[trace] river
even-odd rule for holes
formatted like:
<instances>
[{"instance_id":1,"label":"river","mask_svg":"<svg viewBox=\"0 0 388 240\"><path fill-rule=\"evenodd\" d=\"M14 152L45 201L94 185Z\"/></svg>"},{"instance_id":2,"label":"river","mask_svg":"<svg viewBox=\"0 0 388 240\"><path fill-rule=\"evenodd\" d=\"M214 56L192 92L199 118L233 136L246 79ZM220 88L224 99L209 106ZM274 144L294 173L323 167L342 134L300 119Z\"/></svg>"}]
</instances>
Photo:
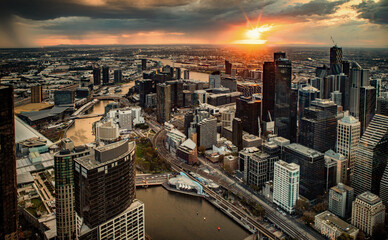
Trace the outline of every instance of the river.
<instances>
[{"instance_id":1,"label":"river","mask_svg":"<svg viewBox=\"0 0 388 240\"><path fill-rule=\"evenodd\" d=\"M182 240L199 239L203 240L226 239L243 239L249 235L248 232L205 200L195 197L169 192L160 186L146 189L137 189L137 198L145 203L146 229L146 233L151 236L153 240ZM84 144L95 141L92 132L92 124L101 117L94 118L76 119L74 125L67 131L67 137L70 137L76 145ZM104 106L112 101L101 101L88 111L91 114L104 113ZM221 227L219 232L217 227Z\"/></svg>"}]
</instances>

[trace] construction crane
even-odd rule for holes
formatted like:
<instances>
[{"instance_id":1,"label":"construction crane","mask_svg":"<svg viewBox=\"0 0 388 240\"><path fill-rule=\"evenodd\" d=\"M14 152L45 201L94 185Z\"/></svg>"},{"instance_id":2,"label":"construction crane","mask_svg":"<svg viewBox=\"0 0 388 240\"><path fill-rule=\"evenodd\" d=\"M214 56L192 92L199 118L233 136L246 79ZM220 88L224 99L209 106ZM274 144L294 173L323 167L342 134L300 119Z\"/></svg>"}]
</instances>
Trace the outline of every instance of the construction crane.
<instances>
[{"instance_id":1,"label":"construction crane","mask_svg":"<svg viewBox=\"0 0 388 240\"><path fill-rule=\"evenodd\" d=\"M337 45L332 36L330 36L332 43L333 41L334 46L338 46Z\"/></svg>"}]
</instances>

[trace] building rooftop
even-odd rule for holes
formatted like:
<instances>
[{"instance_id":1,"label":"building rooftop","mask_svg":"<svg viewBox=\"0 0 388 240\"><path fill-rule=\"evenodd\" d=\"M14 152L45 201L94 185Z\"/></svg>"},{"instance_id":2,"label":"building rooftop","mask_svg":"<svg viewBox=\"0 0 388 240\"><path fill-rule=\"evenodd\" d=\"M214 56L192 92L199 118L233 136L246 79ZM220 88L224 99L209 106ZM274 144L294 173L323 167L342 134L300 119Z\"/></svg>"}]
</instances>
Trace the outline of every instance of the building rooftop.
<instances>
[{"instance_id":1,"label":"building rooftop","mask_svg":"<svg viewBox=\"0 0 388 240\"><path fill-rule=\"evenodd\" d=\"M346 116L339 120L341 124L342 123L351 124L359 123L359 121L357 119L350 115Z\"/></svg>"},{"instance_id":2,"label":"building rooftop","mask_svg":"<svg viewBox=\"0 0 388 240\"><path fill-rule=\"evenodd\" d=\"M193 150L196 148L196 144L190 139L188 139L184 141L180 146L180 147L188 149Z\"/></svg>"},{"instance_id":3,"label":"building rooftop","mask_svg":"<svg viewBox=\"0 0 388 240\"><path fill-rule=\"evenodd\" d=\"M368 191L358 195L357 198L365 202L370 205L374 205L381 202L382 201L381 198L374 194Z\"/></svg>"},{"instance_id":4,"label":"building rooftop","mask_svg":"<svg viewBox=\"0 0 388 240\"><path fill-rule=\"evenodd\" d=\"M333 186L331 189L336 192L341 194L346 191L353 191L353 188L342 183L338 183L338 185L337 186Z\"/></svg>"},{"instance_id":5,"label":"building rooftop","mask_svg":"<svg viewBox=\"0 0 388 240\"><path fill-rule=\"evenodd\" d=\"M47 145L50 145L54 143L51 141L43 135L41 134L33 128L20 119L19 117L15 116L15 138L16 136L15 142L17 143L30 139L35 138L39 138L46 141Z\"/></svg>"},{"instance_id":6,"label":"building rooftop","mask_svg":"<svg viewBox=\"0 0 388 240\"><path fill-rule=\"evenodd\" d=\"M344 221L332 213L328 211L325 211L321 213L316 215L315 217L317 220L317 218L323 221L325 221L326 224L329 225L334 228L338 228L341 231L346 233L350 235L354 233L359 231L359 230L350 224Z\"/></svg>"},{"instance_id":7,"label":"building rooftop","mask_svg":"<svg viewBox=\"0 0 388 240\"><path fill-rule=\"evenodd\" d=\"M280 161L276 161L275 164L281 165L283 167L289 170L290 171L298 171L300 170L300 166L298 164L294 163L288 163L282 160L278 160Z\"/></svg>"},{"instance_id":8,"label":"building rooftop","mask_svg":"<svg viewBox=\"0 0 388 240\"><path fill-rule=\"evenodd\" d=\"M286 148L290 149L303 155L306 156L313 158L320 157L324 155L322 153L315 150L302 145L296 143L292 143L292 144L286 146Z\"/></svg>"},{"instance_id":9,"label":"building rooftop","mask_svg":"<svg viewBox=\"0 0 388 240\"><path fill-rule=\"evenodd\" d=\"M329 150L325 152L325 156L330 157L330 158L342 161L347 160L345 156L339 153L337 153L330 149L331 150Z\"/></svg>"}]
</instances>

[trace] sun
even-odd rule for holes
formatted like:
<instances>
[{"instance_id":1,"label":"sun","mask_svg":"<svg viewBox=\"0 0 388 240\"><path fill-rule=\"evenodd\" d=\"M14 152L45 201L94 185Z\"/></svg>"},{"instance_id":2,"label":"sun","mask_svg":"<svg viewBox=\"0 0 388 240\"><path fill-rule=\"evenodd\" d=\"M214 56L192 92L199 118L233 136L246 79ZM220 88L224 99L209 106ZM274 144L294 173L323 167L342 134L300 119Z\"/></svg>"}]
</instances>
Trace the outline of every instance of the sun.
<instances>
[{"instance_id":1,"label":"sun","mask_svg":"<svg viewBox=\"0 0 388 240\"><path fill-rule=\"evenodd\" d=\"M254 29L247 30L246 35L246 37L250 39L255 40L260 38L261 34L260 30L258 28L254 28Z\"/></svg>"},{"instance_id":2,"label":"sun","mask_svg":"<svg viewBox=\"0 0 388 240\"><path fill-rule=\"evenodd\" d=\"M232 43L236 44L256 44L254 45L260 44L264 44L268 41L264 39L263 38L263 33L270 31L273 27L274 26L270 24L266 24L264 25L258 26L247 28L249 29L245 28L243 31L243 35L241 35L244 39L237 40Z\"/></svg>"}]
</instances>

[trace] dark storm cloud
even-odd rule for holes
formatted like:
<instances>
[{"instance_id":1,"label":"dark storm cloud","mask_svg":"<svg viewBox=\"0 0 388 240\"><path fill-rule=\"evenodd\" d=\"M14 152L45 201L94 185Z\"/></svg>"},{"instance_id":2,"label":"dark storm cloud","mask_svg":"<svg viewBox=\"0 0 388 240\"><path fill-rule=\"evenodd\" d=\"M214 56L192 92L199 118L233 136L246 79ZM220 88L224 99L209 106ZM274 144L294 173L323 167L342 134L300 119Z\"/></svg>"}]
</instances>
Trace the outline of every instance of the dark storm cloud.
<instances>
[{"instance_id":1,"label":"dark storm cloud","mask_svg":"<svg viewBox=\"0 0 388 240\"><path fill-rule=\"evenodd\" d=\"M359 4L354 6L358 13L360 13L359 17L361 18L368 19L370 22L380 24L388 24L388 0L382 0L379 2L369 1L365 1Z\"/></svg>"},{"instance_id":2,"label":"dark storm cloud","mask_svg":"<svg viewBox=\"0 0 388 240\"><path fill-rule=\"evenodd\" d=\"M291 16L308 16L317 15L319 16L331 14L335 13L339 6L349 1L350 0L342 0L331 2L330 2L326 0L314 0L312 1L307 3L301 4L303 3L297 3L282 10L278 13L280 15L293 17Z\"/></svg>"}]
</instances>

